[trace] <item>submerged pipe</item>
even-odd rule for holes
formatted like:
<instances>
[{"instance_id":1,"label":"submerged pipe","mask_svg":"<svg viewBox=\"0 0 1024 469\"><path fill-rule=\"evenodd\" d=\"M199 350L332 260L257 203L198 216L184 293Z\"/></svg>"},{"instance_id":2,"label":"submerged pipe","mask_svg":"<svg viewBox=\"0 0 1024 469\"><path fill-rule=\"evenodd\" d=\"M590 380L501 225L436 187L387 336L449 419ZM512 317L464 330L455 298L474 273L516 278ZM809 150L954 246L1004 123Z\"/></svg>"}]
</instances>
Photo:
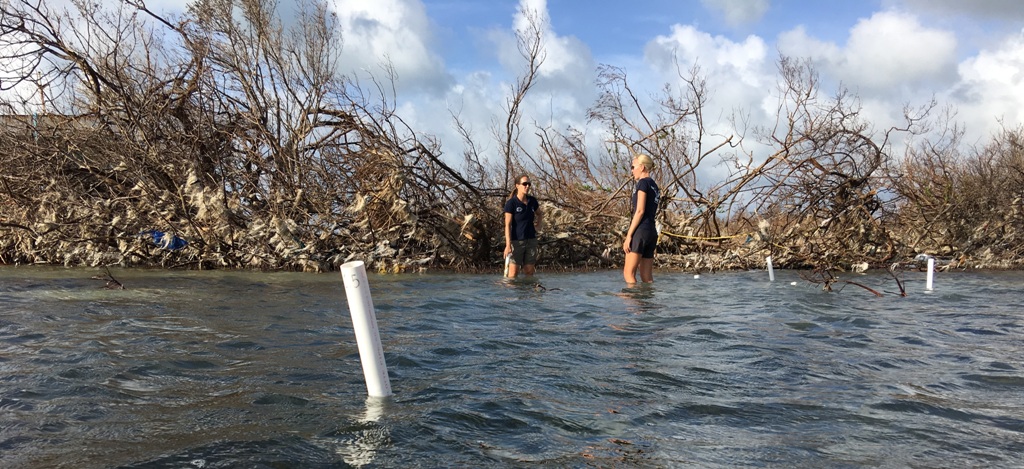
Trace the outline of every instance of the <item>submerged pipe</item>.
<instances>
[{"instance_id":1,"label":"submerged pipe","mask_svg":"<svg viewBox=\"0 0 1024 469\"><path fill-rule=\"evenodd\" d=\"M392 394L390 383L371 296L367 279L364 261L353 261L342 265L341 270L361 362L368 395L372 397L386 397Z\"/></svg>"}]
</instances>

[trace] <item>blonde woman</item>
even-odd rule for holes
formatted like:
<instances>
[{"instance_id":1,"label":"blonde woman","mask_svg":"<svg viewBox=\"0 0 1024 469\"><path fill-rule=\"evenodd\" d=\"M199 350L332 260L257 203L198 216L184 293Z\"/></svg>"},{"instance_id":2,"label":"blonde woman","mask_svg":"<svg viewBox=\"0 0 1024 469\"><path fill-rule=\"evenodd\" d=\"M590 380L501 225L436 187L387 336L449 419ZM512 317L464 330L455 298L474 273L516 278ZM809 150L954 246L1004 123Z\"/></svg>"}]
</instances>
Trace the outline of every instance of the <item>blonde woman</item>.
<instances>
[{"instance_id":1,"label":"blonde woman","mask_svg":"<svg viewBox=\"0 0 1024 469\"><path fill-rule=\"evenodd\" d=\"M633 158L631 165L632 176L636 184L631 199L632 217L624 239L623 248L625 255L625 263L623 273L625 281L629 284L635 284L638 271L642 282L653 282L653 264L658 236L655 218L660 200L660 188L649 175L654 168L653 160L649 156L641 154Z\"/></svg>"},{"instance_id":2,"label":"blonde woman","mask_svg":"<svg viewBox=\"0 0 1024 469\"><path fill-rule=\"evenodd\" d=\"M538 200L528 194L531 184L529 176L524 175L517 178L516 186L504 206L504 223L505 245L503 256L507 260L511 256L506 275L510 278L515 278L521 269L525 275L534 275L538 243L535 224L540 223L541 215Z\"/></svg>"}]
</instances>

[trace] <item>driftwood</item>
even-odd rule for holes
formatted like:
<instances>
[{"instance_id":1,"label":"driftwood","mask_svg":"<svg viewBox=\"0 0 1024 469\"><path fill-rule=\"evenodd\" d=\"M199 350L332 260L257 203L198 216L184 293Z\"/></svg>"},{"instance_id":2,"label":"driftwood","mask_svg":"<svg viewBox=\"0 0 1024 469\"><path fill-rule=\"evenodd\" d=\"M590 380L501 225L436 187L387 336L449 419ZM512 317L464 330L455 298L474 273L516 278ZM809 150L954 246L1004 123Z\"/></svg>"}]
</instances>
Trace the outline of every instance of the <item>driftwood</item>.
<instances>
[{"instance_id":1,"label":"driftwood","mask_svg":"<svg viewBox=\"0 0 1024 469\"><path fill-rule=\"evenodd\" d=\"M91 278L93 279L105 281L105 289L118 289L122 290L125 289L124 285L118 280L114 277L107 266L103 266L105 275L101 276L98 275Z\"/></svg>"}]
</instances>

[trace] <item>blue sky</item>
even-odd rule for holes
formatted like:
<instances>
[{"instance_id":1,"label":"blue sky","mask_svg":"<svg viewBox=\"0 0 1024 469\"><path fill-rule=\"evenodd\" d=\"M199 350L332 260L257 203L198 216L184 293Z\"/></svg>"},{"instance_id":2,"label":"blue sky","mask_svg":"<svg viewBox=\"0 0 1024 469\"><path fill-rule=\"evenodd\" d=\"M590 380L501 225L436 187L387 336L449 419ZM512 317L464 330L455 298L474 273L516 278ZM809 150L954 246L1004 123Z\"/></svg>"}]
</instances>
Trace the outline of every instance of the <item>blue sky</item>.
<instances>
[{"instance_id":1,"label":"blue sky","mask_svg":"<svg viewBox=\"0 0 1024 469\"><path fill-rule=\"evenodd\" d=\"M764 15L749 23L731 24L722 12L704 6L699 0L647 0L630 2L610 0L556 0L547 3L553 29L563 35L575 37L590 46L598 58L611 59L617 56L640 53L653 35L665 32L674 24L691 24L706 32L740 38L752 34L772 36L782 28L802 23L815 34L828 35L836 31L846 31L861 15L869 15L877 2L840 0L836 1L765 2ZM518 0L475 1L471 0L425 0L426 12L437 25L442 44L454 62L461 62L462 58L479 56L472 43L463 40L477 30L508 27L509 21L519 7Z\"/></svg>"},{"instance_id":2,"label":"blue sky","mask_svg":"<svg viewBox=\"0 0 1024 469\"><path fill-rule=\"evenodd\" d=\"M538 11L544 16L547 58L523 120L559 129L569 126L584 130L593 147L601 146L601 134L584 116L596 97L596 68L604 63L624 68L641 94L652 94L679 81L674 64L699 65L713 94L706 113L715 132L736 133L727 117L739 108L749 115L752 125L771 121L776 102L771 93L777 81L777 64L781 54L812 60L825 85L821 92L830 96L841 83L862 99L864 116L880 129L898 123L905 105L923 105L934 99L956 111L956 119L967 127L970 142L983 142L1003 125L1018 126L1024 119L1024 0L858 0L639 0L635 1L503 0L336 0L346 42L346 62L357 70L370 70L385 55L399 72L399 98L408 120L417 129L440 137L448 154L460 154L462 147L448 116L453 113L469 124L487 152L496 148L485 144L500 118L511 80L522 70L512 37L520 8Z\"/></svg>"},{"instance_id":3,"label":"blue sky","mask_svg":"<svg viewBox=\"0 0 1024 469\"><path fill-rule=\"evenodd\" d=\"M722 35L737 40L751 34L770 39L798 25L804 27L812 37L843 43L853 25L877 12L894 9L907 11L938 27L957 30L963 39L966 52L1001 34L1019 33L1024 21L1024 3L1019 0L971 1L792 0L703 2L699 0L644 0L628 2L609 0L554 0L546 3L553 29L562 35L573 36L590 46L599 59L639 53L653 35L665 33L673 24L687 24L714 35ZM485 57L472 41L474 32L496 28L507 28L520 3L516 0L423 0L426 13L437 28L440 46L454 65ZM730 15L712 5L734 3L737 10L751 12L747 15Z\"/></svg>"},{"instance_id":4,"label":"blue sky","mask_svg":"<svg viewBox=\"0 0 1024 469\"><path fill-rule=\"evenodd\" d=\"M496 154L493 133L495 122L501 122L511 80L523 69L513 41L520 8L535 10L546 20L544 27L546 58L533 93L524 108L524 121L562 130L569 126L583 130L592 149L601 147L601 129L586 121L586 112L597 97L596 70L602 63L624 68L641 96L657 93L666 84L679 84L674 64L699 65L712 93L705 112L711 130L725 134L739 133L727 116L741 109L751 125L765 124L775 118L777 67L780 54L810 59L821 76L826 97L842 83L862 100L862 115L880 129L898 122L905 104L921 105L933 100L956 111L955 119L966 127L968 142L984 142L1001 128L1024 125L1024 0L479 0L329 0L337 13L344 38L342 73L365 76L369 71L380 76L379 62L388 59L398 73L397 100L400 114L415 130L438 137L444 153L459 161L463 146L450 116L455 114L468 125L484 154ZM186 0L147 0L147 6L156 11L183 11ZM750 141L749 152L764 151Z\"/></svg>"}]
</instances>

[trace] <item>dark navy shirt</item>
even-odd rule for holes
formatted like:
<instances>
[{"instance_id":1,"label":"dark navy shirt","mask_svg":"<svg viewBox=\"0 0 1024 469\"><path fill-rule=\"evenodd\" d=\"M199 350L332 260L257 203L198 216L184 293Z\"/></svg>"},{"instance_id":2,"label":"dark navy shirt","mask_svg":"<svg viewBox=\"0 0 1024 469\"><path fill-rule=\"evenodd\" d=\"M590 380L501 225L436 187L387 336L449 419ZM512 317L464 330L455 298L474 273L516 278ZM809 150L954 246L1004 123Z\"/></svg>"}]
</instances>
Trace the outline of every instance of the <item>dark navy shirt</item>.
<instances>
[{"instance_id":1,"label":"dark navy shirt","mask_svg":"<svg viewBox=\"0 0 1024 469\"><path fill-rule=\"evenodd\" d=\"M539 208L539 203L534 197L527 195L525 204L515 196L511 197L506 203L504 207L504 212L512 214L510 230L511 240L523 240L536 238L536 230L534 224L535 213Z\"/></svg>"},{"instance_id":2,"label":"dark navy shirt","mask_svg":"<svg viewBox=\"0 0 1024 469\"><path fill-rule=\"evenodd\" d=\"M642 191L646 193L646 201L644 213L637 227L637 231L645 227L656 231L655 217L660 201L660 189L651 177L647 177L638 180L631 198L631 205L632 213L636 212L637 196L638 192Z\"/></svg>"}]
</instances>

